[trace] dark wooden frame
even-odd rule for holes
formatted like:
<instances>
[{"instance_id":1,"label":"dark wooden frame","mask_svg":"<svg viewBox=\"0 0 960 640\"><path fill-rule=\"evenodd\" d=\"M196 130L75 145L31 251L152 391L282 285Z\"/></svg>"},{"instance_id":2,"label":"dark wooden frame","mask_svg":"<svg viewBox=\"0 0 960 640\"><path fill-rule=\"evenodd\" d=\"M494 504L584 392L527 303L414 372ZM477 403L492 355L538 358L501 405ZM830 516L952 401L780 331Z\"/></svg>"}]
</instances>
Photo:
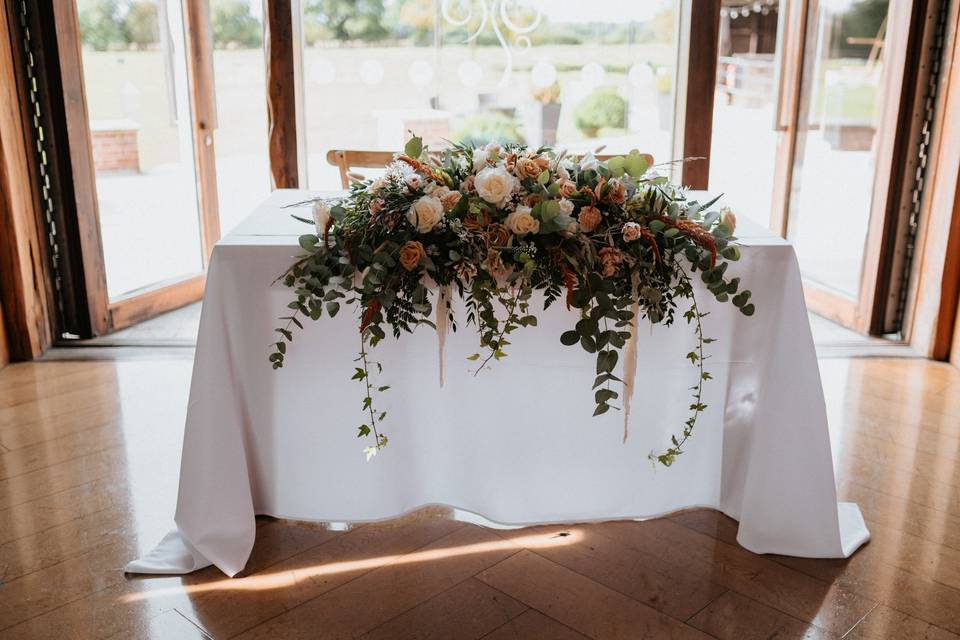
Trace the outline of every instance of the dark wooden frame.
<instances>
[{"instance_id":1,"label":"dark wooden frame","mask_svg":"<svg viewBox=\"0 0 960 640\"><path fill-rule=\"evenodd\" d=\"M67 142L61 168L76 214L73 241L81 257L83 281L90 321L90 335L101 335L200 299L205 277L203 273L186 274L172 282L159 283L114 300L108 299L87 106L83 75L79 25L75 2L52 2L52 20L55 30L56 53L55 62L60 81L58 106L61 114L60 130ZM203 266L207 266L214 245L219 238L219 224L213 131L216 127L212 61L212 39L207 0L180 0L184 17L194 156L197 184Z\"/></svg>"},{"instance_id":2,"label":"dark wooden frame","mask_svg":"<svg viewBox=\"0 0 960 640\"><path fill-rule=\"evenodd\" d=\"M52 308L47 269L47 238L41 222L38 182L35 174L33 136L30 112L24 98L27 94L23 52L15 25L19 16L12 0L0 0L0 121L0 241L0 331L0 365L10 360L29 360L43 352L52 342Z\"/></svg>"},{"instance_id":3,"label":"dark wooden frame","mask_svg":"<svg viewBox=\"0 0 960 640\"><path fill-rule=\"evenodd\" d=\"M298 188L299 182L297 119L297 106L295 49L298 45L294 37L293 3L289 0L264 0L264 50L266 61L267 79L268 144L270 159L271 179L273 188Z\"/></svg>"}]
</instances>

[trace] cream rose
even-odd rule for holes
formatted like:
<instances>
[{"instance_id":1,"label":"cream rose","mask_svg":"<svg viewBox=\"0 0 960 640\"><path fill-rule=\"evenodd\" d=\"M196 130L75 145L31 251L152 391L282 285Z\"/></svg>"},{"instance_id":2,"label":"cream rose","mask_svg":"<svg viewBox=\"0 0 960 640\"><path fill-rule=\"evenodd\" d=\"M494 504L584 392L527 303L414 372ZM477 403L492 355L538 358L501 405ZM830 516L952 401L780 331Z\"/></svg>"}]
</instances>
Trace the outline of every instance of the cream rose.
<instances>
[{"instance_id":1,"label":"cream rose","mask_svg":"<svg viewBox=\"0 0 960 640\"><path fill-rule=\"evenodd\" d=\"M327 203L323 201L318 201L314 203L312 212L318 236L323 236L330 217L330 213L331 209Z\"/></svg>"},{"instance_id":2,"label":"cream rose","mask_svg":"<svg viewBox=\"0 0 960 640\"><path fill-rule=\"evenodd\" d=\"M432 230L440 221L443 217L444 213L443 205L439 199L432 196L426 195L421 197L412 205L408 211L407 216L408 221L416 228L419 233L426 233Z\"/></svg>"},{"instance_id":3,"label":"cream rose","mask_svg":"<svg viewBox=\"0 0 960 640\"><path fill-rule=\"evenodd\" d=\"M474 149L473 154L473 169L474 173L478 173L486 167L489 155L489 152L485 149Z\"/></svg>"},{"instance_id":4,"label":"cream rose","mask_svg":"<svg viewBox=\"0 0 960 640\"><path fill-rule=\"evenodd\" d=\"M519 180L501 167L487 167L477 174L475 180L475 187L479 196L489 203L502 206L507 202L519 185Z\"/></svg>"},{"instance_id":5,"label":"cream rose","mask_svg":"<svg viewBox=\"0 0 960 640\"><path fill-rule=\"evenodd\" d=\"M508 229L516 235L521 236L531 233L539 233L540 222L532 216L531 207L522 206L518 206L516 210L508 215L504 222Z\"/></svg>"},{"instance_id":6,"label":"cream rose","mask_svg":"<svg viewBox=\"0 0 960 640\"><path fill-rule=\"evenodd\" d=\"M574 210L574 203L570 200L566 198L562 198L558 202L560 213L566 215L571 215Z\"/></svg>"}]
</instances>

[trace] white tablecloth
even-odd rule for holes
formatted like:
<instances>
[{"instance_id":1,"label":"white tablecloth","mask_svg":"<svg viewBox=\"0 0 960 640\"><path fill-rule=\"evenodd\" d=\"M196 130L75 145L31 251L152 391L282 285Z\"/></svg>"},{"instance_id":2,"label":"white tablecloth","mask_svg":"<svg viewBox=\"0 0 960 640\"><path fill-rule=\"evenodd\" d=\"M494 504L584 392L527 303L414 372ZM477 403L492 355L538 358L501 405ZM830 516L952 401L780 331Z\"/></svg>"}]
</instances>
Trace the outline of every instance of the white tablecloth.
<instances>
[{"instance_id":1,"label":"white tablecloth","mask_svg":"<svg viewBox=\"0 0 960 640\"><path fill-rule=\"evenodd\" d=\"M176 527L153 552L127 566L129 572L184 573L213 563L231 577L243 569L254 543L255 514L315 521L368 521L393 517L426 504L447 504L504 524L562 523L657 516L688 507L713 507L740 521L737 541L751 551L810 557L847 557L870 537L856 504L838 503L822 388L793 248L768 232L744 222L739 230L744 258L729 269L752 291L757 313L749 318L702 292L706 335L719 339L709 347L708 367L714 377L705 388L706 409L694 436L672 469L651 466L646 454L663 449L685 420L696 371L684 357L694 344L691 330L682 319L673 328L641 326L638 371L628 441L623 442L622 414L614 411L592 419L593 358L577 347L562 347L558 335L573 326L575 316L560 303L539 314L539 326L514 332L508 357L474 379L465 357L477 350L475 330L465 327L447 338L445 385L439 388L437 335L426 326L396 341L389 337L372 351L385 368L378 383L392 386L379 403L390 413L382 428L391 437L389 446L367 463L355 430L362 421L360 384L350 379L360 340L356 317L345 308L334 320L325 316L296 335L282 370L274 371L266 360L278 315L285 315L291 291L271 284L298 252L296 236L310 230L279 206L307 198L303 191L277 191L214 250L206 286L185 429Z\"/></svg>"}]
</instances>

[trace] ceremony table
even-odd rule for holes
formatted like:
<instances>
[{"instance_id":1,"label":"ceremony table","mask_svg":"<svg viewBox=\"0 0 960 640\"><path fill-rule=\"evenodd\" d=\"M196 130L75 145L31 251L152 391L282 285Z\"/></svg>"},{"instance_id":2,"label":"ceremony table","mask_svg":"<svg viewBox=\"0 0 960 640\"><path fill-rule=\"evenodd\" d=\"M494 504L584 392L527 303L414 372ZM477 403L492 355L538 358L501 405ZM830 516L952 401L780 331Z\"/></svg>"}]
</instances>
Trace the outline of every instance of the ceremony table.
<instances>
[{"instance_id":1,"label":"ceremony table","mask_svg":"<svg viewBox=\"0 0 960 640\"><path fill-rule=\"evenodd\" d=\"M308 521L363 522L391 518L429 504L454 507L506 526L649 518L692 507L715 508L739 521L737 541L752 552L826 558L847 557L870 538L857 505L838 502L823 393L795 253L789 243L744 220L737 229L743 257L728 270L752 290L757 313L750 318L699 289L706 336L718 340L709 345L704 400L708 405L684 451L671 468L651 465L647 454L665 449L685 421L698 370L683 357L694 345L693 331L681 317L671 328L639 323L639 359L627 440L621 411L591 418L594 360L578 346L564 347L558 337L575 324L576 315L559 302L544 311L533 301L540 325L513 332L508 356L476 376L467 356L477 351L478 336L455 301L459 325L446 339L444 383L440 386L438 337L427 325L396 341L390 336L370 352L385 368L375 383L392 386L378 401L389 417L382 425L390 444L367 462L356 434L362 419L362 385L350 379L360 345L357 316L345 307L335 318L323 317L296 334L282 369L273 371L268 360L278 316L286 315L292 292L275 282L299 252L297 237L313 228L291 218L291 213L310 218L310 207L283 208L312 196L308 191L279 190L215 246L207 277L184 435L176 526L150 554L126 566L132 573L185 573L213 564L232 577L243 569L254 544L256 514Z\"/></svg>"}]
</instances>

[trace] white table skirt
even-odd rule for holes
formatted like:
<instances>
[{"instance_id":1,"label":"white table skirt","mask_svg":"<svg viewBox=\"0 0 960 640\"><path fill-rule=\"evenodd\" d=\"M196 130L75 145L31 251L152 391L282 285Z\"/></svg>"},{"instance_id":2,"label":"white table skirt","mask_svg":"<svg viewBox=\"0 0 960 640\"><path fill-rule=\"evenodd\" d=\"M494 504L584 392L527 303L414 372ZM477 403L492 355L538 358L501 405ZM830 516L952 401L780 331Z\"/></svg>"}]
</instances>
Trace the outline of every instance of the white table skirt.
<instances>
[{"instance_id":1,"label":"white table skirt","mask_svg":"<svg viewBox=\"0 0 960 640\"><path fill-rule=\"evenodd\" d=\"M389 446L367 463L355 428L363 421L361 384L350 380L360 341L356 317L345 307L335 319L325 317L296 334L282 370L274 371L266 360L278 315L285 315L291 291L272 283L298 252L296 236L310 230L279 206L307 198L307 191L277 191L233 233L216 244L208 274L185 428L176 527L149 555L128 565L128 572L185 573L213 563L231 577L243 569L253 546L256 514L303 520L359 522L390 518L428 504L450 505L502 524L564 523L655 516L690 507L716 508L739 521L738 542L751 551L810 557L847 557L870 537L856 504L838 503L823 394L793 247L756 226L741 225L742 260L729 268L753 293L757 314L749 318L703 291L698 299L707 311L705 334L719 340L708 346L708 368L715 377L704 387L708 407L684 453L671 468L652 467L646 455L663 449L685 420L696 369L683 358L695 342L691 329L682 319L672 328L641 326L638 369L628 441L623 442L622 414L614 411L592 419L593 358L577 347L562 347L558 335L573 326L575 315L560 303L538 314L540 325L513 333L509 356L475 378L466 356L478 350L476 331L463 325L447 338L445 385L438 387L438 336L428 327L378 345L371 354L385 365L377 384L390 384L379 405L390 413L382 428L391 437Z\"/></svg>"}]
</instances>

